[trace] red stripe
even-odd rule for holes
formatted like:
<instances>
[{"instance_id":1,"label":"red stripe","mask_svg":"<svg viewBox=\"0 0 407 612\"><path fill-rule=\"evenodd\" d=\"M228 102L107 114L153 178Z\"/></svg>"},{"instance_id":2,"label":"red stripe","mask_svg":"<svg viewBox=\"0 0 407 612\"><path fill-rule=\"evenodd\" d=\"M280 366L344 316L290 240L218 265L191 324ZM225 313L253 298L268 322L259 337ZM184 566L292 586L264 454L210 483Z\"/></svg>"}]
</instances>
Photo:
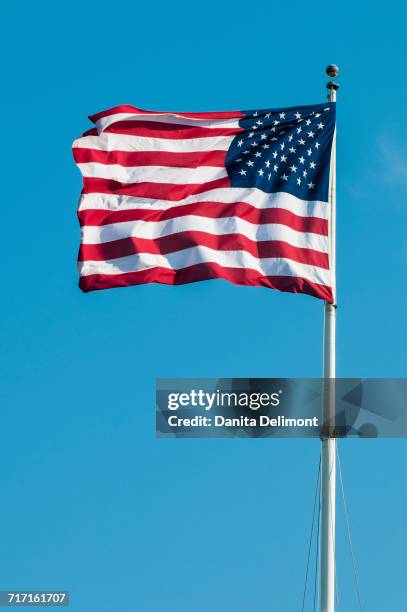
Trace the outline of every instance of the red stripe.
<instances>
[{"instance_id":1,"label":"red stripe","mask_svg":"<svg viewBox=\"0 0 407 612\"><path fill-rule=\"evenodd\" d=\"M140 109L131 105L119 105L107 110L89 116L89 118L93 123L104 117L120 113L149 114L175 114L183 117L201 119L225 119L242 118L246 115L240 111L207 112L195 113L176 112L172 111L149 111Z\"/></svg>"},{"instance_id":2,"label":"red stripe","mask_svg":"<svg viewBox=\"0 0 407 612\"><path fill-rule=\"evenodd\" d=\"M214 263L207 263L196 265L176 271L171 269L157 267L145 270L114 275L107 275L97 274L80 277L79 287L85 292L148 283L161 283L171 285L177 285L217 278L222 278L238 285L264 286L286 292L299 293L305 293L332 303L332 292L330 287L314 283L302 278L283 276L261 276L257 271L249 269L226 268Z\"/></svg>"},{"instance_id":3,"label":"red stripe","mask_svg":"<svg viewBox=\"0 0 407 612\"><path fill-rule=\"evenodd\" d=\"M288 226L295 230L306 233L313 233L328 236L328 220L311 217L302 217L282 208L273 208L259 209L249 204L242 202L227 204L212 202L200 202L186 205L174 206L166 210L161 210L145 208L113 211L93 209L88 209L77 212L81 226L99 226L122 222L143 220L154 222L163 221L187 215L195 215L207 218L219 218L238 217L257 225L269 223L276 223Z\"/></svg>"},{"instance_id":4,"label":"red stripe","mask_svg":"<svg viewBox=\"0 0 407 612\"><path fill-rule=\"evenodd\" d=\"M146 239L135 237L129 237L99 244L81 244L79 254L79 261L104 261L140 253L159 254L164 255L197 246L203 246L220 251L245 251L257 258L286 258L297 262L322 268L329 269L329 262L327 254L304 248L294 247L285 242L272 240L262 241L254 241L241 234L215 235L199 231L185 231L154 239Z\"/></svg>"},{"instance_id":5,"label":"red stripe","mask_svg":"<svg viewBox=\"0 0 407 612\"><path fill-rule=\"evenodd\" d=\"M180 124L164 123L149 121L137 121L127 120L125 121L118 121L103 130L104 133L115 133L143 137L170 139L188 139L209 137L222 136L233 136L244 130L240 127L228 128L211 128L195 126L189 126Z\"/></svg>"},{"instance_id":6,"label":"red stripe","mask_svg":"<svg viewBox=\"0 0 407 612\"><path fill-rule=\"evenodd\" d=\"M102 163L107 165L116 164L126 167L145 166L161 166L174 167L195 168L203 166L222 167L225 165L226 155L226 151L214 151L183 153L175 152L137 151L132 152L116 151L107 151L85 148L80 148L74 147L73 152L74 158L77 163L82 163L93 162Z\"/></svg>"},{"instance_id":7,"label":"red stripe","mask_svg":"<svg viewBox=\"0 0 407 612\"><path fill-rule=\"evenodd\" d=\"M125 195L157 199L164 199L172 201L179 201L189 196L201 193L218 188L230 188L230 179L227 177L204 183L186 185L146 182L134 183L124 183L108 179L88 177L83 177L83 193L102 193L120 195Z\"/></svg>"},{"instance_id":8,"label":"red stripe","mask_svg":"<svg viewBox=\"0 0 407 612\"><path fill-rule=\"evenodd\" d=\"M85 131L82 135L82 137L91 136L98 136L99 134L97 128L90 128L89 130Z\"/></svg>"}]
</instances>

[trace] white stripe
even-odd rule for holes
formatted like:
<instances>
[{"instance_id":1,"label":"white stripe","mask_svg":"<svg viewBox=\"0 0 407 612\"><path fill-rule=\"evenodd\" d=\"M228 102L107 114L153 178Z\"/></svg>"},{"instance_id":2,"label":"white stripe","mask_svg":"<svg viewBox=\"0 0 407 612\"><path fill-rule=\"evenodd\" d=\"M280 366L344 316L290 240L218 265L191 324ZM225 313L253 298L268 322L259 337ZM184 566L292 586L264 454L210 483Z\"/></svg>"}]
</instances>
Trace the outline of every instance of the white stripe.
<instances>
[{"instance_id":1,"label":"white stripe","mask_svg":"<svg viewBox=\"0 0 407 612\"><path fill-rule=\"evenodd\" d=\"M162 123L175 124L190 126L211 128L231 128L229 129L239 128L239 119L204 119L183 117L175 113L148 113L144 114L124 113L118 113L98 119L95 123L99 133L114 123L122 121L149 121Z\"/></svg>"},{"instance_id":2,"label":"white stripe","mask_svg":"<svg viewBox=\"0 0 407 612\"><path fill-rule=\"evenodd\" d=\"M161 166L142 166L126 167L114 164L108 165L102 163L92 162L77 164L84 177L94 177L106 179L111 179L125 183L151 182L155 183L176 184L199 184L226 177L228 174L225 167L218 167L202 166L195 168L185 168Z\"/></svg>"},{"instance_id":3,"label":"white stripe","mask_svg":"<svg viewBox=\"0 0 407 612\"><path fill-rule=\"evenodd\" d=\"M87 148L106 151L122 151L126 152L139 151L174 152L198 152L203 151L228 150L234 137L230 136L207 137L187 139L170 139L146 137L126 135L111 133L103 133L98 136L86 136L76 139L73 143L72 148Z\"/></svg>"},{"instance_id":4,"label":"white stripe","mask_svg":"<svg viewBox=\"0 0 407 612\"><path fill-rule=\"evenodd\" d=\"M175 206L180 206L200 202L207 202L209 207L211 202L228 203L244 202L259 209L278 208L287 210L299 216L327 219L329 210L327 203L319 201L305 201L285 192L280 192L269 194L255 188L217 188L201 194L197 194L175 202L122 195L104 194L93 193L81 195L79 203L79 210L93 209L114 211L136 209L161 210L167 210Z\"/></svg>"},{"instance_id":5,"label":"white stripe","mask_svg":"<svg viewBox=\"0 0 407 612\"><path fill-rule=\"evenodd\" d=\"M283 258L265 258L259 259L245 251L219 251L201 246L191 248L165 255L151 254L138 254L112 260L79 262L78 265L81 276L86 276L92 274L101 274L112 275L153 268L157 266L177 270L200 263L211 262L216 263L224 267L253 269L257 271L264 276L279 276L302 277L312 282L330 286L331 279L329 271L317 267L299 263Z\"/></svg>"},{"instance_id":6,"label":"white stripe","mask_svg":"<svg viewBox=\"0 0 407 612\"><path fill-rule=\"evenodd\" d=\"M240 234L255 242L267 240L282 241L296 247L310 249L324 253L328 251L328 237L317 234L300 232L289 227L278 223L262 224L254 224L237 217L215 218L206 218L194 215L188 215L173 219L155 222L142 220L122 222L100 226L82 226L82 244L99 244L129 237L137 237L143 239L153 239L186 231L197 231L215 235L221 235Z\"/></svg>"}]
</instances>

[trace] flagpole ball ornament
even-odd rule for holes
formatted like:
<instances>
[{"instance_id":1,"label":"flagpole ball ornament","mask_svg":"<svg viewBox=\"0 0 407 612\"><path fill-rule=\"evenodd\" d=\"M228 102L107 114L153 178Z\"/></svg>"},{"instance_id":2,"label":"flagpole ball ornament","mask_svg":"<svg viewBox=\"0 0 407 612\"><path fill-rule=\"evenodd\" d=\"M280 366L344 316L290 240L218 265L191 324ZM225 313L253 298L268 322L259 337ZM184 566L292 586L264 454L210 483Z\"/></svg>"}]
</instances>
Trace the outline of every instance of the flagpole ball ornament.
<instances>
[{"instance_id":1,"label":"flagpole ball ornament","mask_svg":"<svg viewBox=\"0 0 407 612\"><path fill-rule=\"evenodd\" d=\"M334 64L331 64L327 66L326 70L326 74L332 78L334 78L339 74L339 70L338 66Z\"/></svg>"},{"instance_id":2,"label":"flagpole ball ornament","mask_svg":"<svg viewBox=\"0 0 407 612\"><path fill-rule=\"evenodd\" d=\"M338 84L334 82L334 78L339 74L339 67L335 64L329 64L326 69L326 73L331 79L327 84L326 86L328 90L335 90L335 91L339 89L339 84ZM331 94L328 94L328 98L329 96Z\"/></svg>"}]
</instances>

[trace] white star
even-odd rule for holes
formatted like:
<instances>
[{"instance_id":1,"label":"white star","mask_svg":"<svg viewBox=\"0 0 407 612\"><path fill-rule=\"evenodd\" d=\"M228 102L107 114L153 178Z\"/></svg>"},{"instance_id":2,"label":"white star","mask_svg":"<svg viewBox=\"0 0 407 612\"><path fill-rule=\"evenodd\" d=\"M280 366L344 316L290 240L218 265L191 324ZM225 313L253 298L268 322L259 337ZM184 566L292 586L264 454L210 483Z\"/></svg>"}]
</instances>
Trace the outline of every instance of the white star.
<instances>
[{"instance_id":1,"label":"white star","mask_svg":"<svg viewBox=\"0 0 407 612\"><path fill-rule=\"evenodd\" d=\"M269 149L270 145L266 144L265 144L261 147L264 149Z\"/></svg>"},{"instance_id":2,"label":"white star","mask_svg":"<svg viewBox=\"0 0 407 612\"><path fill-rule=\"evenodd\" d=\"M282 142L280 145L281 150L284 150L285 146L284 142L283 144Z\"/></svg>"},{"instance_id":3,"label":"white star","mask_svg":"<svg viewBox=\"0 0 407 612\"><path fill-rule=\"evenodd\" d=\"M296 153L296 149L294 147L290 147L289 149L290 153Z\"/></svg>"},{"instance_id":4,"label":"white star","mask_svg":"<svg viewBox=\"0 0 407 612\"><path fill-rule=\"evenodd\" d=\"M246 161L246 165L250 167L254 166L254 162L250 160L247 162Z\"/></svg>"},{"instance_id":5,"label":"white star","mask_svg":"<svg viewBox=\"0 0 407 612\"><path fill-rule=\"evenodd\" d=\"M247 174L246 170L242 170L244 169L240 170L239 174L242 175L242 176Z\"/></svg>"},{"instance_id":6,"label":"white star","mask_svg":"<svg viewBox=\"0 0 407 612\"><path fill-rule=\"evenodd\" d=\"M254 132L252 131L251 131L248 136L250 138L252 138L254 136Z\"/></svg>"},{"instance_id":7,"label":"white star","mask_svg":"<svg viewBox=\"0 0 407 612\"><path fill-rule=\"evenodd\" d=\"M278 155L278 154L275 150L272 154L274 159L276 159Z\"/></svg>"},{"instance_id":8,"label":"white star","mask_svg":"<svg viewBox=\"0 0 407 612\"><path fill-rule=\"evenodd\" d=\"M320 145L320 143L316 142L315 144L315 148L318 149L319 149Z\"/></svg>"},{"instance_id":9,"label":"white star","mask_svg":"<svg viewBox=\"0 0 407 612\"><path fill-rule=\"evenodd\" d=\"M306 120L306 125L309 126L311 124L311 120L309 119Z\"/></svg>"},{"instance_id":10,"label":"white star","mask_svg":"<svg viewBox=\"0 0 407 612\"><path fill-rule=\"evenodd\" d=\"M242 146L244 141L243 140L239 140L237 144L238 144L239 148L240 147Z\"/></svg>"},{"instance_id":11,"label":"white star","mask_svg":"<svg viewBox=\"0 0 407 612\"><path fill-rule=\"evenodd\" d=\"M311 156L312 155L312 151L313 150L309 149L307 151L308 156Z\"/></svg>"},{"instance_id":12,"label":"white star","mask_svg":"<svg viewBox=\"0 0 407 612\"><path fill-rule=\"evenodd\" d=\"M293 135L289 135L288 139L290 143L293 139Z\"/></svg>"},{"instance_id":13,"label":"white star","mask_svg":"<svg viewBox=\"0 0 407 612\"><path fill-rule=\"evenodd\" d=\"M251 152L248 150L246 150L242 153L245 155L249 154Z\"/></svg>"},{"instance_id":14,"label":"white star","mask_svg":"<svg viewBox=\"0 0 407 612\"><path fill-rule=\"evenodd\" d=\"M276 163L273 167L273 171L276 172L277 172L278 168L278 166Z\"/></svg>"},{"instance_id":15,"label":"white star","mask_svg":"<svg viewBox=\"0 0 407 612\"><path fill-rule=\"evenodd\" d=\"M291 171L295 173L297 171L297 167L293 164L290 168Z\"/></svg>"},{"instance_id":16,"label":"white star","mask_svg":"<svg viewBox=\"0 0 407 612\"><path fill-rule=\"evenodd\" d=\"M242 158L239 158L235 160L237 162L235 163L240 162L242 161Z\"/></svg>"},{"instance_id":17,"label":"white star","mask_svg":"<svg viewBox=\"0 0 407 612\"><path fill-rule=\"evenodd\" d=\"M316 113L315 116L317 118L321 117L321 113Z\"/></svg>"},{"instance_id":18,"label":"white star","mask_svg":"<svg viewBox=\"0 0 407 612\"><path fill-rule=\"evenodd\" d=\"M299 159L300 163L303 164L304 164L305 160L305 159L302 155Z\"/></svg>"},{"instance_id":19,"label":"white star","mask_svg":"<svg viewBox=\"0 0 407 612\"><path fill-rule=\"evenodd\" d=\"M307 132L309 137L312 138L315 136L315 133L311 131L310 131L308 132Z\"/></svg>"},{"instance_id":20,"label":"white star","mask_svg":"<svg viewBox=\"0 0 407 612\"><path fill-rule=\"evenodd\" d=\"M256 158L260 158L262 155L262 153L260 152L256 152L255 155Z\"/></svg>"},{"instance_id":21,"label":"white star","mask_svg":"<svg viewBox=\"0 0 407 612\"><path fill-rule=\"evenodd\" d=\"M284 119L285 117L285 113L283 112L282 111L279 115L281 119Z\"/></svg>"},{"instance_id":22,"label":"white star","mask_svg":"<svg viewBox=\"0 0 407 612\"><path fill-rule=\"evenodd\" d=\"M256 111L253 115L253 117L257 117L258 116L258 112Z\"/></svg>"},{"instance_id":23,"label":"white star","mask_svg":"<svg viewBox=\"0 0 407 612\"><path fill-rule=\"evenodd\" d=\"M306 172L308 171L304 170L303 173L302 172L304 179L306 177L308 173Z\"/></svg>"},{"instance_id":24,"label":"white star","mask_svg":"<svg viewBox=\"0 0 407 612\"><path fill-rule=\"evenodd\" d=\"M284 155L281 156L281 161L284 162L286 162L287 161L287 157Z\"/></svg>"},{"instance_id":25,"label":"white star","mask_svg":"<svg viewBox=\"0 0 407 612\"><path fill-rule=\"evenodd\" d=\"M270 166L270 161L268 160L265 162L265 165L268 169Z\"/></svg>"},{"instance_id":26,"label":"white star","mask_svg":"<svg viewBox=\"0 0 407 612\"><path fill-rule=\"evenodd\" d=\"M258 143L254 141L251 143L252 148L253 147L256 147Z\"/></svg>"},{"instance_id":27,"label":"white star","mask_svg":"<svg viewBox=\"0 0 407 612\"><path fill-rule=\"evenodd\" d=\"M296 112L294 116L295 116L296 119L300 119L301 118L301 114L298 112Z\"/></svg>"},{"instance_id":28,"label":"white star","mask_svg":"<svg viewBox=\"0 0 407 612\"><path fill-rule=\"evenodd\" d=\"M316 167L316 163L315 162L311 162L310 164L310 168L313 169L317 168Z\"/></svg>"},{"instance_id":29,"label":"white star","mask_svg":"<svg viewBox=\"0 0 407 612\"><path fill-rule=\"evenodd\" d=\"M271 173L268 173L268 180L270 180L272 175Z\"/></svg>"},{"instance_id":30,"label":"white star","mask_svg":"<svg viewBox=\"0 0 407 612\"><path fill-rule=\"evenodd\" d=\"M261 168L258 172L259 176L261 176L261 178L264 174L264 172Z\"/></svg>"},{"instance_id":31,"label":"white star","mask_svg":"<svg viewBox=\"0 0 407 612\"><path fill-rule=\"evenodd\" d=\"M263 123L260 119L256 122L258 126L263 125Z\"/></svg>"},{"instance_id":32,"label":"white star","mask_svg":"<svg viewBox=\"0 0 407 612\"><path fill-rule=\"evenodd\" d=\"M272 113L268 113L265 115L265 118L268 118L266 119L270 118L271 114Z\"/></svg>"},{"instance_id":33,"label":"white star","mask_svg":"<svg viewBox=\"0 0 407 612\"><path fill-rule=\"evenodd\" d=\"M301 133L302 132L302 128L301 127L297 127L297 134Z\"/></svg>"},{"instance_id":34,"label":"white star","mask_svg":"<svg viewBox=\"0 0 407 612\"><path fill-rule=\"evenodd\" d=\"M258 126L257 125L253 125L252 128L253 130L257 130L258 128Z\"/></svg>"},{"instance_id":35,"label":"white star","mask_svg":"<svg viewBox=\"0 0 407 612\"><path fill-rule=\"evenodd\" d=\"M315 184L313 182L309 182L311 183L308 183L308 186L310 190L314 189L315 188Z\"/></svg>"},{"instance_id":36,"label":"white star","mask_svg":"<svg viewBox=\"0 0 407 612\"><path fill-rule=\"evenodd\" d=\"M322 129L324 128L324 124L321 122L317 125L318 129Z\"/></svg>"},{"instance_id":37,"label":"white star","mask_svg":"<svg viewBox=\"0 0 407 612\"><path fill-rule=\"evenodd\" d=\"M272 141L276 141L279 140L275 137L271 138Z\"/></svg>"},{"instance_id":38,"label":"white star","mask_svg":"<svg viewBox=\"0 0 407 612\"><path fill-rule=\"evenodd\" d=\"M301 139L297 142L301 145L305 145L305 140Z\"/></svg>"},{"instance_id":39,"label":"white star","mask_svg":"<svg viewBox=\"0 0 407 612\"><path fill-rule=\"evenodd\" d=\"M275 126L274 128L273 126L270 130L271 132L275 132L276 130Z\"/></svg>"},{"instance_id":40,"label":"white star","mask_svg":"<svg viewBox=\"0 0 407 612\"><path fill-rule=\"evenodd\" d=\"M301 185L301 178L297 178L297 184L300 185Z\"/></svg>"},{"instance_id":41,"label":"white star","mask_svg":"<svg viewBox=\"0 0 407 612\"><path fill-rule=\"evenodd\" d=\"M281 177L282 180L287 181L288 181L288 176L286 175L284 173Z\"/></svg>"},{"instance_id":42,"label":"white star","mask_svg":"<svg viewBox=\"0 0 407 612\"><path fill-rule=\"evenodd\" d=\"M281 121L275 120L274 120L273 124L274 122L274 126L278 125L280 122Z\"/></svg>"},{"instance_id":43,"label":"white star","mask_svg":"<svg viewBox=\"0 0 407 612\"><path fill-rule=\"evenodd\" d=\"M262 134L261 136L261 140L266 140L267 139L267 135L266 134Z\"/></svg>"}]
</instances>

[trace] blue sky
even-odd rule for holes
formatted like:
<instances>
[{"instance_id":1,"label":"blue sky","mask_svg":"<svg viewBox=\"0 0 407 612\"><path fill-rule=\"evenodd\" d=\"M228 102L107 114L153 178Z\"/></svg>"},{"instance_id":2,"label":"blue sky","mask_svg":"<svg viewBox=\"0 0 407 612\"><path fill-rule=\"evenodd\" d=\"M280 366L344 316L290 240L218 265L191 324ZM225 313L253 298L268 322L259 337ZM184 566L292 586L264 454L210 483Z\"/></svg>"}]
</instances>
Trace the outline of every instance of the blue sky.
<instances>
[{"instance_id":1,"label":"blue sky","mask_svg":"<svg viewBox=\"0 0 407 612\"><path fill-rule=\"evenodd\" d=\"M235 2L112 3L74 0L64 4L45 2L7 7L2 39L3 122L2 126L3 180L2 358L0 475L0 589L69 589L74 612L238 612L300 609L319 447L317 440L156 440L154 429L154 382L156 377L320 376L323 303L311 298L214 281L175 288L155 285L84 294L77 289L76 258L79 235L75 209L82 181L71 156L71 141L89 126L86 115L123 102L150 109L217 110L274 107L320 102L326 98L324 67L332 61L340 65L338 109L338 376L406 376L407 165L404 68L406 11L401 2L283 3L259 1L252 5ZM401 610L405 601L406 440L347 440L340 444L354 541L366 611ZM358 610L340 513L338 517L338 578L342 610Z\"/></svg>"}]
</instances>

